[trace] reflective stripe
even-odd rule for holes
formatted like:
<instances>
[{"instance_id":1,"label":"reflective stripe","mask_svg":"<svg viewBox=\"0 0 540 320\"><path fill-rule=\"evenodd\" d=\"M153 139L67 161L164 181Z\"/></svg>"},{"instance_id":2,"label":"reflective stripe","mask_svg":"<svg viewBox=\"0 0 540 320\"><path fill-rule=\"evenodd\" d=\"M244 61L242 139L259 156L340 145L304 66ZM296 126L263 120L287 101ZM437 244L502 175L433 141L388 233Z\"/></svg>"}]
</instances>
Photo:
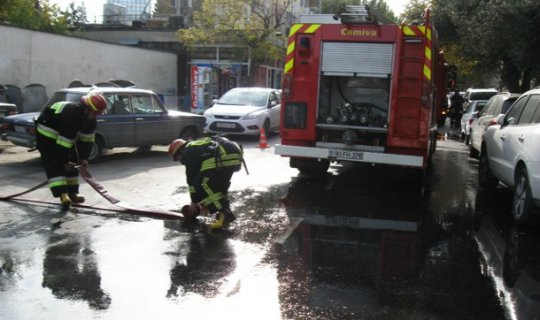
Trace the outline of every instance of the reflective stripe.
<instances>
[{"instance_id":1,"label":"reflective stripe","mask_svg":"<svg viewBox=\"0 0 540 320\"><path fill-rule=\"evenodd\" d=\"M202 200L203 204L207 206L212 203L216 208L216 209L221 210L222 208L220 201L223 197L223 195L221 192L215 193L210 188L207 183L209 179L208 177L205 177L202 182L202 186L205 191L208 195L207 197Z\"/></svg>"},{"instance_id":2,"label":"reflective stripe","mask_svg":"<svg viewBox=\"0 0 540 320\"><path fill-rule=\"evenodd\" d=\"M322 25L318 24L313 24L307 28L305 32L307 34L315 33L320 27Z\"/></svg>"},{"instance_id":3,"label":"reflective stripe","mask_svg":"<svg viewBox=\"0 0 540 320\"><path fill-rule=\"evenodd\" d=\"M62 176L58 177L52 178L48 180L49 182L48 187L50 188L62 186L66 186L68 184L65 176Z\"/></svg>"},{"instance_id":4,"label":"reflective stripe","mask_svg":"<svg viewBox=\"0 0 540 320\"><path fill-rule=\"evenodd\" d=\"M72 148L74 143L74 140L70 139L67 138L59 135L58 131L41 124L38 124L37 129L38 133L42 134L42 135L52 139L55 140L57 144L63 147L68 148Z\"/></svg>"},{"instance_id":5,"label":"reflective stripe","mask_svg":"<svg viewBox=\"0 0 540 320\"><path fill-rule=\"evenodd\" d=\"M58 114L62 112L64 108L69 102L68 102L62 101L64 102L58 102L52 105L50 108L51 109L55 111L55 114Z\"/></svg>"},{"instance_id":6,"label":"reflective stripe","mask_svg":"<svg viewBox=\"0 0 540 320\"><path fill-rule=\"evenodd\" d=\"M58 131L48 127L41 124L38 124L37 129L38 133L42 134L42 135L50 138L56 140L56 139L58 135Z\"/></svg>"},{"instance_id":7,"label":"reflective stripe","mask_svg":"<svg viewBox=\"0 0 540 320\"><path fill-rule=\"evenodd\" d=\"M83 133L79 133L78 135L78 139L83 142L88 142L93 143L95 140L95 135L94 133L88 134Z\"/></svg>"},{"instance_id":8,"label":"reflective stripe","mask_svg":"<svg viewBox=\"0 0 540 320\"><path fill-rule=\"evenodd\" d=\"M71 186L78 185L79 185L79 181L78 177L67 177L66 180L66 184Z\"/></svg>"},{"instance_id":9,"label":"reflective stripe","mask_svg":"<svg viewBox=\"0 0 540 320\"><path fill-rule=\"evenodd\" d=\"M72 148L74 144L74 140L69 139L65 137L59 135L57 138L56 143L61 146L68 148Z\"/></svg>"},{"instance_id":10,"label":"reflective stripe","mask_svg":"<svg viewBox=\"0 0 540 320\"><path fill-rule=\"evenodd\" d=\"M232 154L230 155L223 155L221 156L222 160L220 162L219 160L219 165L216 164L216 159L214 158L210 158L202 162L200 172L204 171L217 168L218 167L225 167L237 165L241 165L241 157L237 154Z\"/></svg>"},{"instance_id":11,"label":"reflective stripe","mask_svg":"<svg viewBox=\"0 0 540 320\"><path fill-rule=\"evenodd\" d=\"M205 137L207 138L204 138L188 142L186 145L187 146L199 146L211 143L212 141L213 140L209 137Z\"/></svg>"},{"instance_id":12,"label":"reflective stripe","mask_svg":"<svg viewBox=\"0 0 540 320\"><path fill-rule=\"evenodd\" d=\"M294 63L294 59L292 57L285 65L285 71L283 72L288 73L290 73L293 67Z\"/></svg>"}]
</instances>

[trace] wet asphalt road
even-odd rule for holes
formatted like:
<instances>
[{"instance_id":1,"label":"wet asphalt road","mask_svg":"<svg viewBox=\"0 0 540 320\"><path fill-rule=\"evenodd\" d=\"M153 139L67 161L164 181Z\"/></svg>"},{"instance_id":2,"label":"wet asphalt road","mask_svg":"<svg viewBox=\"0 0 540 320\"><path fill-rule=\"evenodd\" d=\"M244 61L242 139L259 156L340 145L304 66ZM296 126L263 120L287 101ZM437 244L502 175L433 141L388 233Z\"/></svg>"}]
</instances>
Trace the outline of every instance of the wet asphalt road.
<instances>
[{"instance_id":1,"label":"wet asphalt road","mask_svg":"<svg viewBox=\"0 0 540 320\"><path fill-rule=\"evenodd\" d=\"M502 187L493 192L477 191L477 161L468 157L466 146L455 140L441 140L423 189L411 185L400 170L372 167L334 165L325 177L301 176L288 167L287 159L273 155L273 149L259 150L256 139L237 138L245 147L249 173L239 172L233 178L230 196L237 219L227 232L208 232L204 224L186 225L177 220L121 213L84 183L80 186L90 208L74 208L63 214L44 188L22 196L24 201L0 202L0 319L383 319L540 319L540 236L537 228L518 228L511 222L510 209L511 193ZM136 207L177 210L188 201L182 167L168 160L164 147L155 147L150 151L117 149L89 168L93 175L112 195ZM37 154L3 143L0 147L0 196L27 189L44 179ZM269 136L269 145L278 143L279 137Z\"/></svg>"}]
</instances>

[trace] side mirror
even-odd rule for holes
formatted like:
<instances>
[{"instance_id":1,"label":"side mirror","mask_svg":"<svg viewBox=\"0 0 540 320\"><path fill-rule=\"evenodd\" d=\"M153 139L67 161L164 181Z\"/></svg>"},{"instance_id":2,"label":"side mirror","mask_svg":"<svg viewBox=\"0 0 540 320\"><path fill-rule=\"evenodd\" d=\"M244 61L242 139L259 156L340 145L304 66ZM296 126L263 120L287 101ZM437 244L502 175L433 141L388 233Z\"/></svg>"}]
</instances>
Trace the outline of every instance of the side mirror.
<instances>
[{"instance_id":1,"label":"side mirror","mask_svg":"<svg viewBox=\"0 0 540 320\"><path fill-rule=\"evenodd\" d=\"M217 99L213 99L212 102L212 104L217 104L215 103L219 100Z\"/></svg>"},{"instance_id":2,"label":"side mirror","mask_svg":"<svg viewBox=\"0 0 540 320\"><path fill-rule=\"evenodd\" d=\"M270 105L269 107L271 108L276 106L277 104L278 106L278 101L276 100L272 100L271 102L270 100Z\"/></svg>"},{"instance_id":3,"label":"side mirror","mask_svg":"<svg viewBox=\"0 0 540 320\"><path fill-rule=\"evenodd\" d=\"M496 117L495 122L499 125L504 126L510 124L512 124L514 121L514 117L512 117L506 118L504 114L500 114Z\"/></svg>"}]
</instances>

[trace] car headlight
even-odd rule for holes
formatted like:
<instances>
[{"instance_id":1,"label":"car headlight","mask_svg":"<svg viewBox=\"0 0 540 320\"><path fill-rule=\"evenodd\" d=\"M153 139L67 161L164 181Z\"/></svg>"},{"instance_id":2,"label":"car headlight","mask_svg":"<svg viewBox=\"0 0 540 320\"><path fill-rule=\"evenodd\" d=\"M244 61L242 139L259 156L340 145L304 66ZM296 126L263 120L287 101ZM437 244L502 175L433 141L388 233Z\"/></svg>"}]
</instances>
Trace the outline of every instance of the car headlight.
<instances>
[{"instance_id":1,"label":"car headlight","mask_svg":"<svg viewBox=\"0 0 540 320\"><path fill-rule=\"evenodd\" d=\"M207 118L213 118L214 116L214 115L211 109L208 109L203 112L203 116Z\"/></svg>"}]
</instances>

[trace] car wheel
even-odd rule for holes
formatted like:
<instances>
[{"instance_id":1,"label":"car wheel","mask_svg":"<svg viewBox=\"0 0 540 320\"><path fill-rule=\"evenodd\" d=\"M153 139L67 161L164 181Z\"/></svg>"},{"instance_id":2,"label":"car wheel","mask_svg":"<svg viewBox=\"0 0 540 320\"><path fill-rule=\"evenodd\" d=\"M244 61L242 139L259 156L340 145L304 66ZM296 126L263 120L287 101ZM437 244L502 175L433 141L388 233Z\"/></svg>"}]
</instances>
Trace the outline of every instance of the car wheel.
<instances>
[{"instance_id":1,"label":"car wheel","mask_svg":"<svg viewBox=\"0 0 540 320\"><path fill-rule=\"evenodd\" d=\"M498 184L498 180L493 176L489 167L487 151L483 149L480 154L479 169L479 174L478 174L480 186L487 189L494 189Z\"/></svg>"},{"instance_id":2,"label":"car wheel","mask_svg":"<svg viewBox=\"0 0 540 320\"><path fill-rule=\"evenodd\" d=\"M199 136L198 130L192 127L188 127L188 128L183 129L179 136L179 138L187 141L197 139Z\"/></svg>"},{"instance_id":3,"label":"car wheel","mask_svg":"<svg viewBox=\"0 0 540 320\"><path fill-rule=\"evenodd\" d=\"M527 170L526 168L519 168L516 173L514 186L513 191L513 201L512 212L514 220L516 224L521 225L534 224L536 216L534 211L534 205L532 201L532 195L528 179Z\"/></svg>"},{"instance_id":4,"label":"car wheel","mask_svg":"<svg viewBox=\"0 0 540 320\"><path fill-rule=\"evenodd\" d=\"M92 146L92 148L88 157L88 161L91 162L95 162L99 161L103 153L103 143L100 138L96 137L96 138Z\"/></svg>"},{"instance_id":5,"label":"car wheel","mask_svg":"<svg viewBox=\"0 0 540 320\"><path fill-rule=\"evenodd\" d=\"M270 123L269 119L266 119L263 124L263 128L265 133L268 134L270 133Z\"/></svg>"},{"instance_id":6,"label":"car wheel","mask_svg":"<svg viewBox=\"0 0 540 320\"><path fill-rule=\"evenodd\" d=\"M472 146L472 141L469 145L469 157L474 158L478 158L479 156L479 154L477 150Z\"/></svg>"}]
</instances>

